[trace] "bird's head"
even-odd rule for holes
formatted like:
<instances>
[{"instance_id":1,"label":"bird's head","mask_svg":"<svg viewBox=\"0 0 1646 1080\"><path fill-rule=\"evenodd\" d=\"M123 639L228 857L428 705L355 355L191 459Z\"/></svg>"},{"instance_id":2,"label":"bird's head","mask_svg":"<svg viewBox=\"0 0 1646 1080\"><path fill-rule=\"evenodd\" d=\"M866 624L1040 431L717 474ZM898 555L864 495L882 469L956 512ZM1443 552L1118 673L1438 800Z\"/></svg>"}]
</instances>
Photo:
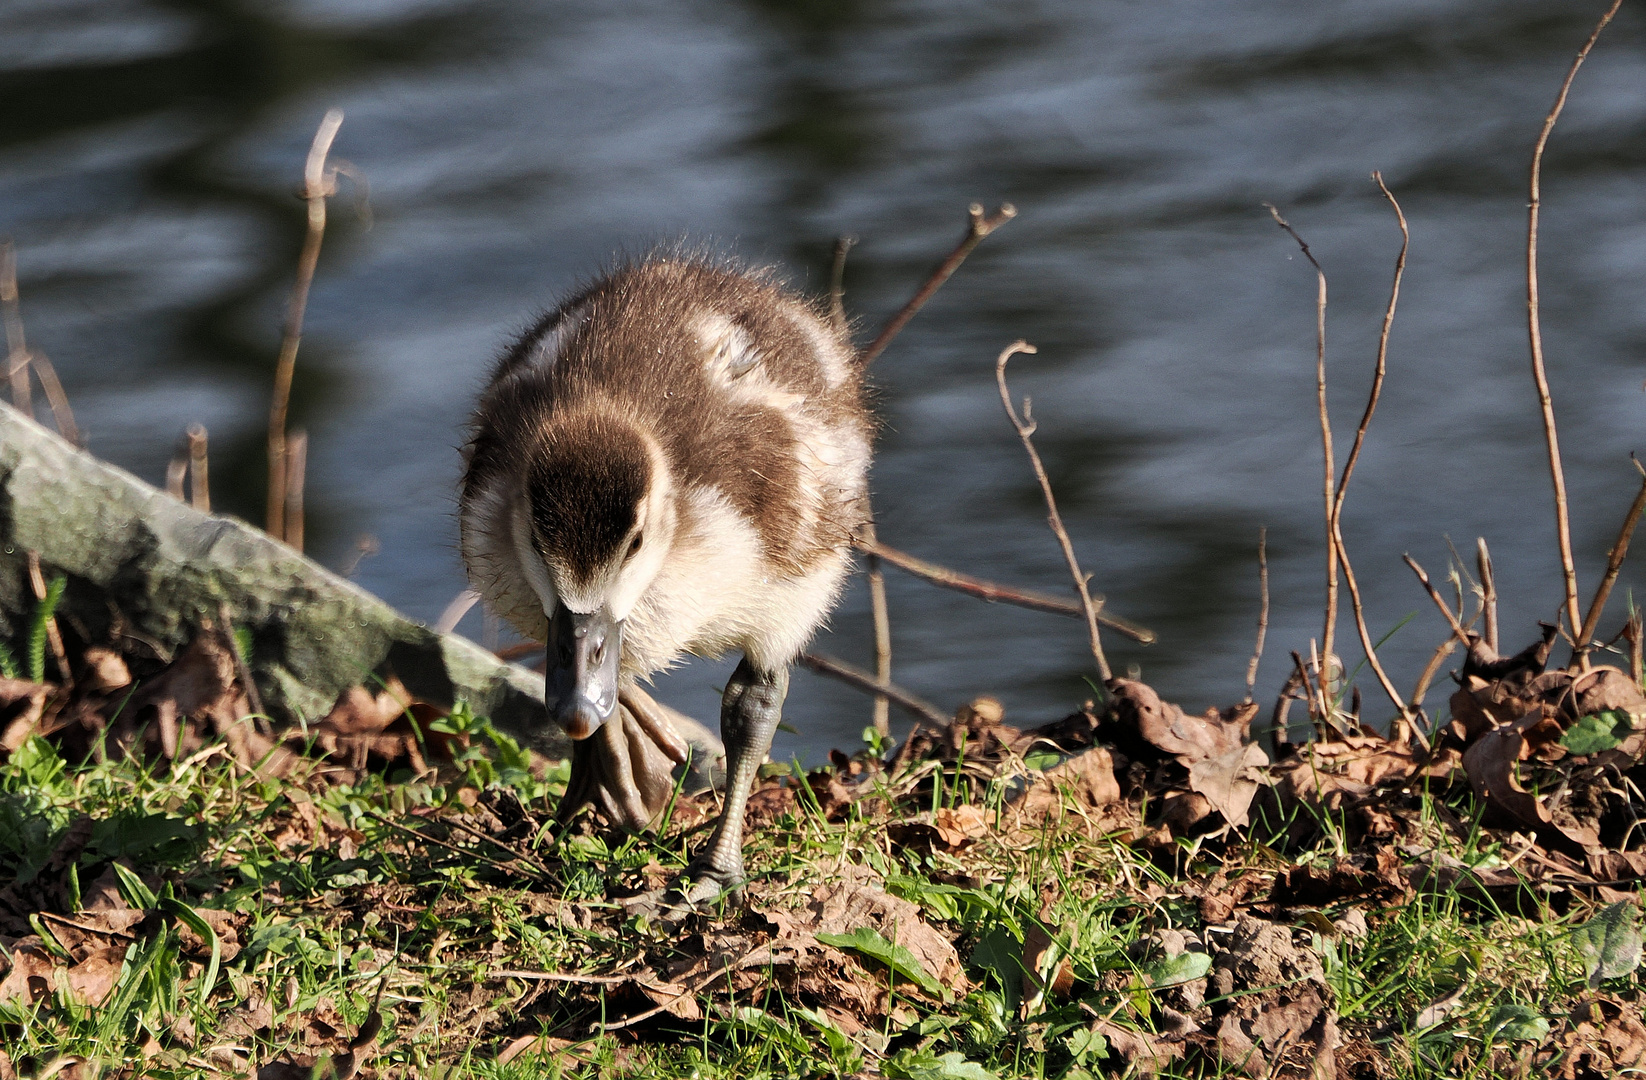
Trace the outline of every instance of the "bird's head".
<instances>
[{"instance_id":1,"label":"bird's head","mask_svg":"<svg viewBox=\"0 0 1646 1080\"><path fill-rule=\"evenodd\" d=\"M616 708L624 623L660 571L675 535L676 515L668 463L658 443L637 424L620 416L588 412L557 418L545 426L528 461L514 537L524 572L541 600L549 623L547 691L553 716L574 740L588 737L610 717Z\"/></svg>"}]
</instances>

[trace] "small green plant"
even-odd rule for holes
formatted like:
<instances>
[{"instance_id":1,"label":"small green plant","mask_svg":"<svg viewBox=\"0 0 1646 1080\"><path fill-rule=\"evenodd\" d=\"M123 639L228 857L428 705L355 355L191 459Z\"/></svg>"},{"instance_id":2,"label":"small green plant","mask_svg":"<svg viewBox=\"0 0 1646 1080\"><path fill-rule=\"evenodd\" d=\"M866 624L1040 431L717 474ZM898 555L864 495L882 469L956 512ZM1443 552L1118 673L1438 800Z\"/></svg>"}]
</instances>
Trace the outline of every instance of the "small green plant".
<instances>
[{"instance_id":1,"label":"small green plant","mask_svg":"<svg viewBox=\"0 0 1646 1080\"><path fill-rule=\"evenodd\" d=\"M66 578L61 575L53 578L47 587L45 596L36 607L31 619L27 643L28 676L31 681L38 683L45 682L45 654L48 636L48 628L66 587Z\"/></svg>"}]
</instances>

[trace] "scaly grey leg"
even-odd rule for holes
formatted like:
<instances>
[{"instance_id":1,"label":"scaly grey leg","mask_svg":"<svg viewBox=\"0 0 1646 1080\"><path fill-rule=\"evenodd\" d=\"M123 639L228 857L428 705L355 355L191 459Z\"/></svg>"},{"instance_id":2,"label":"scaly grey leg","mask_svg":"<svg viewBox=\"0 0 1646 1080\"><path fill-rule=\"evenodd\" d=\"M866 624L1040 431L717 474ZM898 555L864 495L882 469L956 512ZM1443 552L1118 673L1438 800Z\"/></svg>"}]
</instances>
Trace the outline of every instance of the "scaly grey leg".
<instances>
[{"instance_id":1,"label":"scaly grey leg","mask_svg":"<svg viewBox=\"0 0 1646 1080\"><path fill-rule=\"evenodd\" d=\"M745 656L728 682L722 701L721 732L727 755L726 804L707 848L689 863L677 891L681 906L696 910L715 902L725 892L740 889L744 876L742 849L745 808L758 771L770 748L787 691L789 675L786 667L774 672L758 672Z\"/></svg>"}]
</instances>

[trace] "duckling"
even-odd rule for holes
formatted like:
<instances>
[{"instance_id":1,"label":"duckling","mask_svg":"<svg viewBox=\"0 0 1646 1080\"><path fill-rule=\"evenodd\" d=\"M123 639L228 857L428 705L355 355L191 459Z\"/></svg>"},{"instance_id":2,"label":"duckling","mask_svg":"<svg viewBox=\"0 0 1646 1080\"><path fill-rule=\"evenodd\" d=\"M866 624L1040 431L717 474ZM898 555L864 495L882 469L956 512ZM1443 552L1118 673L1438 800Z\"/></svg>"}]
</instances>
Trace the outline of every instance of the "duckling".
<instances>
[{"instance_id":1,"label":"duckling","mask_svg":"<svg viewBox=\"0 0 1646 1080\"><path fill-rule=\"evenodd\" d=\"M671 793L670 763L684 760L685 750L662 707L637 685L691 654L713 658L735 649L743 654L723 693L720 724L726 752L726 799L712 837L670 893L671 903L697 909L741 887L744 806L781 716L790 666L834 606L850 568L852 535L865 523L872 423L863 399L863 373L844 331L817 308L761 274L680 256L652 256L601 277L532 326L502 357L473 417L460 496L461 547L475 589L522 634L549 645L546 691L551 717L574 739L573 774L561 811L595 800L617 822L642 829Z\"/></svg>"}]
</instances>

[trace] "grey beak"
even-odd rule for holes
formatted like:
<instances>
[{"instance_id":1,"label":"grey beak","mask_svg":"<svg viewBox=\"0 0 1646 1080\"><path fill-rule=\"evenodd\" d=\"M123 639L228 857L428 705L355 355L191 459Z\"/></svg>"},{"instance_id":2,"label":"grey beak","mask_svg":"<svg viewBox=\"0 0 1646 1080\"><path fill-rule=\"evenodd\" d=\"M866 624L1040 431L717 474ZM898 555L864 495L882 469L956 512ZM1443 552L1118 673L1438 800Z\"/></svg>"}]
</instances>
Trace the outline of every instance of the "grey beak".
<instances>
[{"instance_id":1,"label":"grey beak","mask_svg":"<svg viewBox=\"0 0 1646 1080\"><path fill-rule=\"evenodd\" d=\"M606 605L588 614L573 613L559 603L551 621L546 696L551 699L551 715L574 741L587 738L612 716L617 704L619 660L622 646L622 623L614 619Z\"/></svg>"}]
</instances>

